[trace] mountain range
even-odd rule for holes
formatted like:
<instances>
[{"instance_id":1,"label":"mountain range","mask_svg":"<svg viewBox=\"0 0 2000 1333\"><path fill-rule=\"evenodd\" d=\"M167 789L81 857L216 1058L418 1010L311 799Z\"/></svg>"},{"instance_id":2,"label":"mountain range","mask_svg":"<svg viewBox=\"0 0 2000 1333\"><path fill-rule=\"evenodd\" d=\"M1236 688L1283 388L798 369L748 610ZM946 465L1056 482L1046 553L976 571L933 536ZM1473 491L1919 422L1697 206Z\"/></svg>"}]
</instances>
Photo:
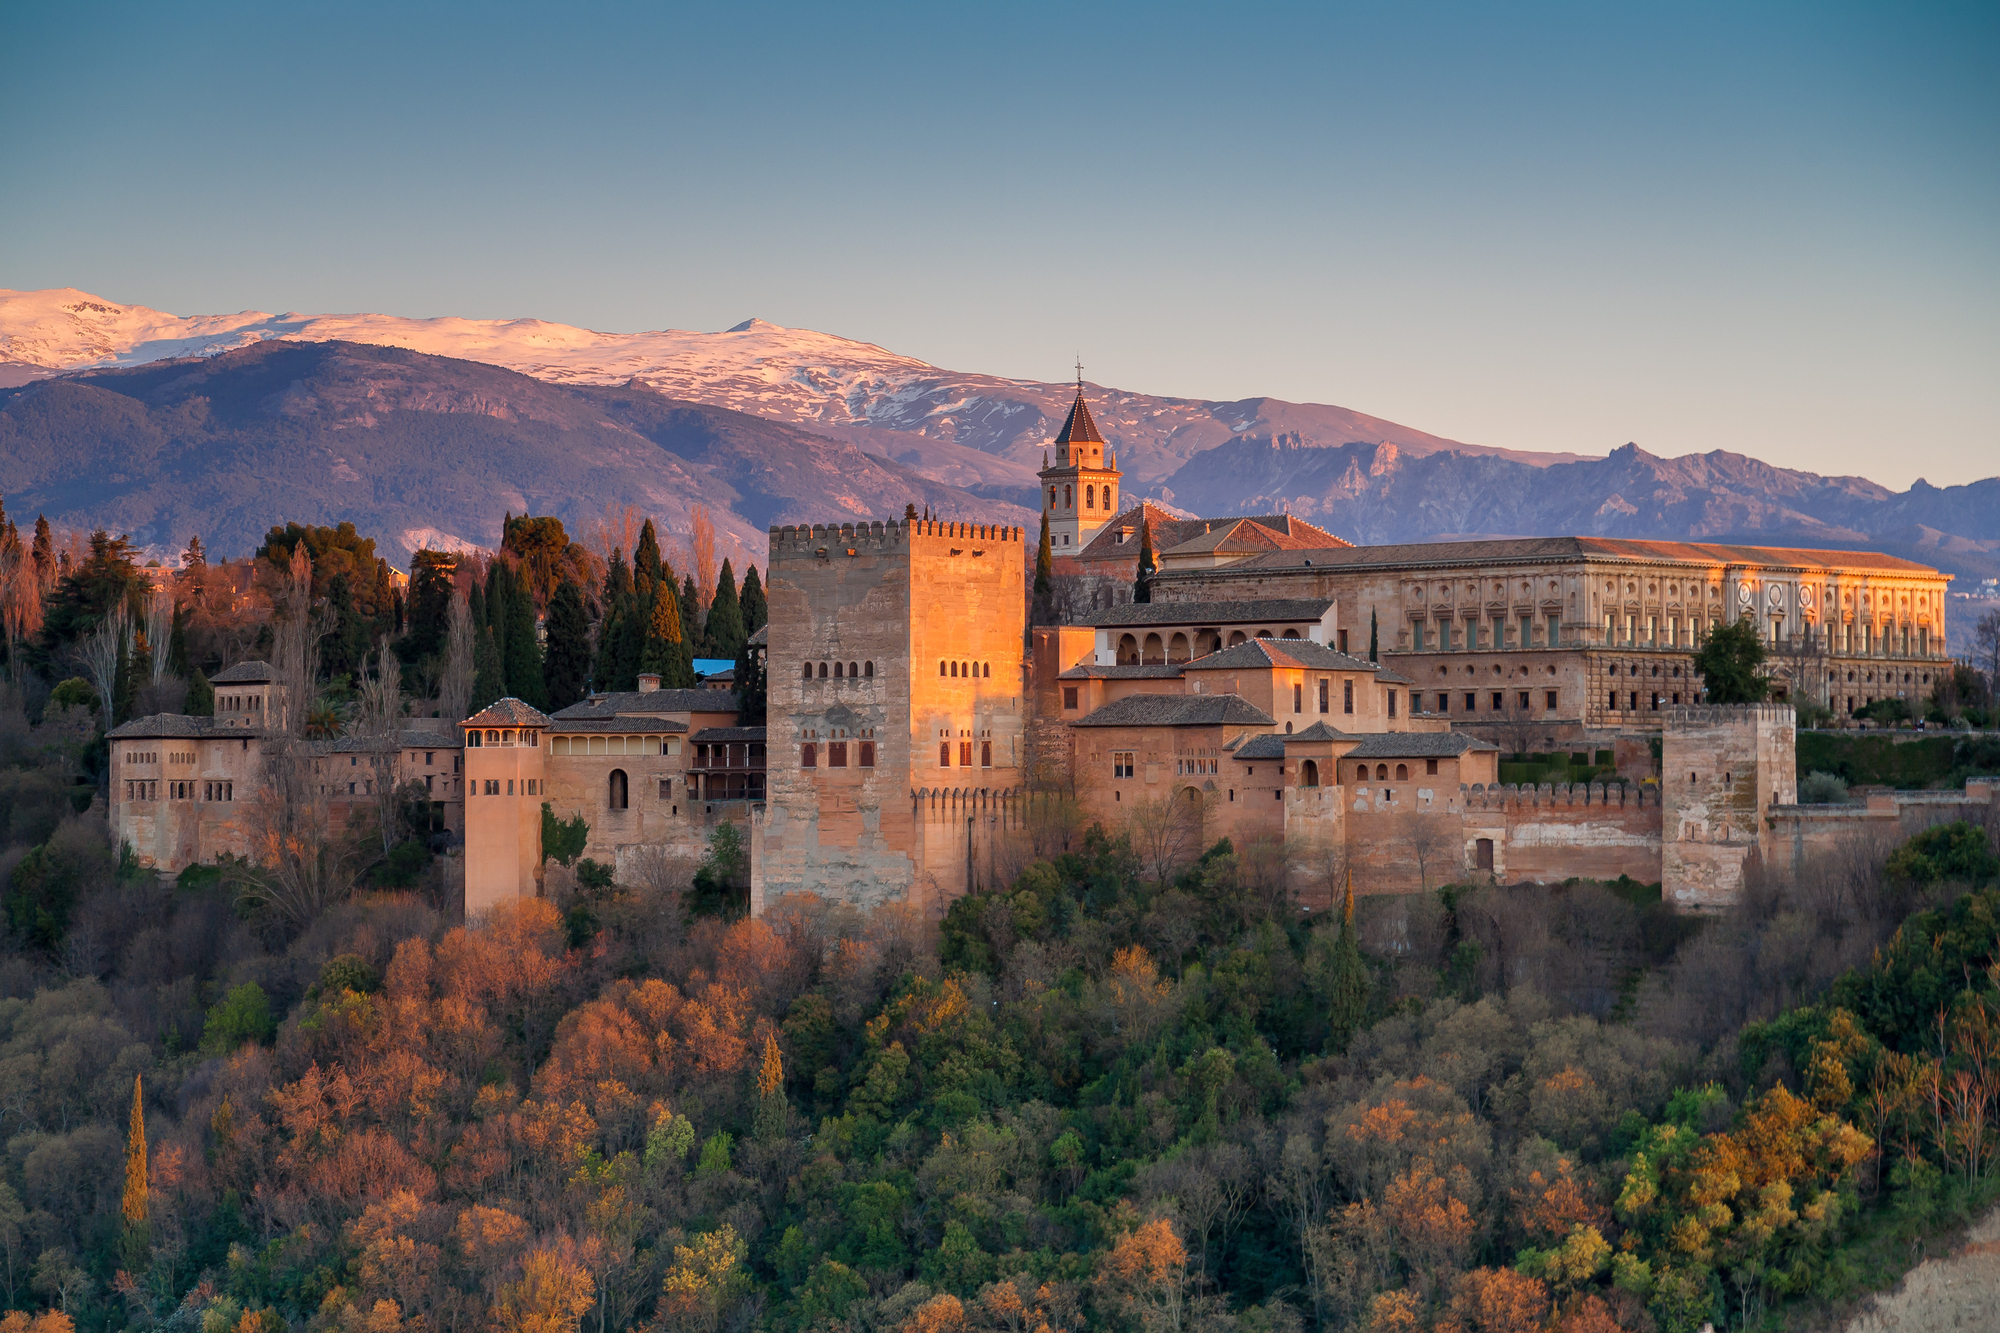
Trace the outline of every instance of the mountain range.
<instances>
[{"instance_id":1,"label":"mountain range","mask_svg":"<svg viewBox=\"0 0 2000 1333\"><path fill-rule=\"evenodd\" d=\"M278 516L375 522L392 549L444 538L490 545L507 507L583 517L611 502L639 504L672 524L701 501L746 554L760 557L768 523L899 513L906 502L991 521L1034 522L1041 462L1077 387L940 369L867 343L750 320L723 332L602 333L543 321L249 313L182 317L64 289L1 293L0 467L5 497L73 523L111 523L162 547L195 530L224 550ZM1096 420L1123 470L1126 495L1208 515L1288 510L1357 542L1558 533L1748 541L1890 552L1934 564L1968 581L2000 575L2000 479L1896 492L1860 477L1825 477L1722 451L1664 459L1629 444L1604 457L1498 449L1455 441L1341 407L1258 398L1220 401L1150 395L1085 384ZM108 440L158 441L123 450Z\"/></svg>"}]
</instances>

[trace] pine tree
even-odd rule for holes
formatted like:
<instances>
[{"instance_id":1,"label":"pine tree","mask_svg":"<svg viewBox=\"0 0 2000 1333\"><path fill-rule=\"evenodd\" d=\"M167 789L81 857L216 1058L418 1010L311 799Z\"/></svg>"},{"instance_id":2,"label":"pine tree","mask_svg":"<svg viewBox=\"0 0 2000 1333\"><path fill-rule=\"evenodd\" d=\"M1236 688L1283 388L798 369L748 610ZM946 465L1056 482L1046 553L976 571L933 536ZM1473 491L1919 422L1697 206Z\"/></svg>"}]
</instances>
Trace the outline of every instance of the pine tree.
<instances>
[{"instance_id":1,"label":"pine tree","mask_svg":"<svg viewBox=\"0 0 2000 1333\"><path fill-rule=\"evenodd\" d=\"M1354 896L1350 868L1345 889L1342 924L1334 948L1329 977L1329 1022L1335 1046L1343 1051L1365 1016L1369 983L1366 964L1361 957L1354 927Z\"/></svg>"},{"instance_id":2,"label":"pine tree","mask_svg":"<svg viewBox=\"0 0 2000 1333\"><path fill-rule=\"evenodd\" d=\"M51 528L45 517L39 514L35 525L32 549L32 557L36 567L38 579L45 588L53 584L57 575L57 563Z\"/></svg>"},{"instance_id":3,"label":"pine tree","mask_svg":"<svg viewBox=\"0 0 2000 1333\"><path fill-rule=\"evenodd\" d=\"M919 517L917 508L914 502L906 504L904 519L907 522L913 522L917 521Z\"/></svg>"},{"instance_id":4,"label":"pine tree","mask_svg":"<svg viewBox=\"0 0 2000 1333\"><path fill-rule=\"evenodd\" d=\"M764 589L756 566L752 564L748 567L739 598L742 622L746 637L755 635L768 622L768 610Z\"/></svg>"},{"instance_id":5,"label":"pine tree","mask_svg":"<svg viewBox=\"0 0 2000 1333\"><path fill-rule=\"evenodd\" d=\"M1150 532L1150 525L1142 510L1141 525L1141 541L1133 599L1134 604L1146 604L1152 601L1152 581L1157 569Z\"/></svg>"},{"instance_id":6,"label":"pine tree","mask_svg":"<svg viewBox=\"0 0 2000 1333\"><path fill-rule=\"evenodd\" d=\"M189 569L198 569L206 567L206 553L199 536L195 535L191 537L183 556L183 567Z\"/></svg>"},{"instance_id":7,"label":"pine tree","mask_svg":"<svg viewBox=\"0 0 2000 1333\"><path fill-rule=\"evenodd\" d=\"M546 620L547 647L543 673L547 707L552 711L569 706L582 698L592 668L589 621L581 591L570 578L564 578L551 597Z\"/></svg>"},{"instance_id":8,"label":"pine tree","mask_svg":"<svg viewBox=\"0 0 2000 1333\"><path fill-rule=\"evenodd\" d=\"M1053 569L1052 548L1049 529L1048 513L1045 508L1042 514L1033 585L1033 624L1054 624L1053 603Z\"/></svg>"},{"instance_id":9,"label":"pine tree","mask_svg":"<svg viewBox=\"0 0 2000 1333\"><path fill-rule=\"evenodd\" d=\"M715 595L711 602L706 621L709 656L734 659L739 658L747 636L742 618L739 597L731 563L726 557L719 573Z\"/></svg>"},{"instance_id":10,"label":"pine tree","mask_svg":"<svg viewBox=\"0 0 2000 1333\"><path fill-rule=\"evenodd\" d=\"M648 595L661 584L663 576L663 560L654 525L650 518L645 521L634 556L633 578L636 590L643 596Z\"/></svg>"}]
</instances>

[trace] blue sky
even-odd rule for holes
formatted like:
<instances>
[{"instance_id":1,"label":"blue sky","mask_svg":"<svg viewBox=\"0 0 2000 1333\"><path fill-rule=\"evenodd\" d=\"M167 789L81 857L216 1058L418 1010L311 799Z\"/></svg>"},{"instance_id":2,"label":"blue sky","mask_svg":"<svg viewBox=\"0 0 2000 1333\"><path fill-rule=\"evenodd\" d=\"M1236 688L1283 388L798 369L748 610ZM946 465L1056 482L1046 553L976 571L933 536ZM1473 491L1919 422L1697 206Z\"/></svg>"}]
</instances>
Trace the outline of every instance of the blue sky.
<instances>
[{"instance_id":1,"label":"blue sky","mask_svg":"<svg viewBox=\"0 0 2000 1333\"><path fill-rule=\"evenodd\" d=\"M1473 443L1602 453L1631 439L1660 455L1731 449L1789 466L1946 485L2000 472L2000 14L2000 5L785 6L99 5L0 5L0 287L71 286L184 314L248 309L540 318L604 329L723 328L750 316L864 339L953 368L1057 380L1080 350L1089 379L1153 393L1333 402Z\"/></svg>"}]
</instances>

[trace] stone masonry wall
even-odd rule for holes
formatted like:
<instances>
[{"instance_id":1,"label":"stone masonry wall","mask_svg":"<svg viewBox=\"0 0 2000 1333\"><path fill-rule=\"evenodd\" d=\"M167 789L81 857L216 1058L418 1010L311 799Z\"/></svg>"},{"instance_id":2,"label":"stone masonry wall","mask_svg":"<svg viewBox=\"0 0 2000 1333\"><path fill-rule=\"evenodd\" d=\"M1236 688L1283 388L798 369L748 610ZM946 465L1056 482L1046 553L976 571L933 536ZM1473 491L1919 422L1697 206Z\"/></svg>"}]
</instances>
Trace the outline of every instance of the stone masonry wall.
<instances>
[{"instance_id":1,"label":"stone masonry wall","mask_svg":"<svg viewBox=\"0 0 2000 1333\"><path fill-rule=\"evenodd\" d=\"M1796 724L1794 710L1787 704L1689 706L1669 711L1662 743L1663 841L1661 871L1666 901L1682 909L1716 910L1733 902L1741 889L1744 861L1768 834L1765 817L1770 806L1796 802Z\"/></svg>"}]
</instances>

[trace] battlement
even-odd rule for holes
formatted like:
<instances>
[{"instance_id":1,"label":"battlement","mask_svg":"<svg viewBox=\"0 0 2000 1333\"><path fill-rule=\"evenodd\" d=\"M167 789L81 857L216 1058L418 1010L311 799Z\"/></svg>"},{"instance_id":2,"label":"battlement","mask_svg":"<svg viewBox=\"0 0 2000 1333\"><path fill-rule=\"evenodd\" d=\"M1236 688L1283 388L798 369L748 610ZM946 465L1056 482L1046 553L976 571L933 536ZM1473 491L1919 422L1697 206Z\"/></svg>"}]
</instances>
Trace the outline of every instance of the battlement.
<instances>
[{"instance_id":1,"label":"battlement","mask_svg":"<svg viewBox=\"0 0 2000 1333\"><path fill-rule=\"evenodd\" d=\"M772 559L829 556L839 547L841 552L858 554L864 549L872 554L907 553L926 539L999 542L1021 545L1025 529L1017 526L976 523L954 520L893 520L851 523L772 526L769 530Z\"/></svg>"},{"instance_id":2,"label":"battlement","mask_svg":"<svg viewBox=\"0 0 2000 1333\"><path fill-rule=\"evenodd\" d=\"M1751 726L1761 724L1796 727L1796 711L1792 705L1777 703L1754 703L1723 705L1712 704L1672 706L1665 710L1667 726Z\"/></svg>"},{"instance_id":3,"label":"battlement","mask_svg":"<svg viewBox=\"0 0 2000 1333\"><path fill-rule=\"evenodd\" d=\"M1476 784L1460 787L1467 811L1511 811L1533 809L1608 807L1643 809L1649 805L1657 809L1661 804L1660 792L1643 784L1605 783L1565 784Z\"/></svg>"}]
</instances>

